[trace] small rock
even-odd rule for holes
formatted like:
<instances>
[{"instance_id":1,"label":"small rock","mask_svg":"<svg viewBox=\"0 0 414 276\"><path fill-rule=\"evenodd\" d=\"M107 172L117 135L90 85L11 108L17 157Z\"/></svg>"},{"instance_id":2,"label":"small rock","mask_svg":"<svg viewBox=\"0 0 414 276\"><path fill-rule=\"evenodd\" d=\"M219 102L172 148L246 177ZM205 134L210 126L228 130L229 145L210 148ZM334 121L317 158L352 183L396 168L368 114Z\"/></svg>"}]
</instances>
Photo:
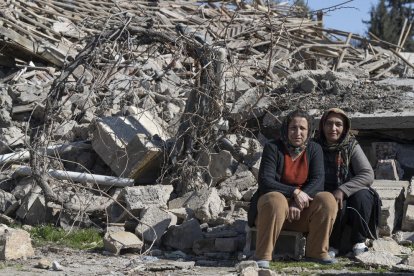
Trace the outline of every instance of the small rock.
<instances>
[{"instance_id":1,"label":"small rock","mask_svg":"<svg viewBox=\"0 0 414 276\"><path fill-rule=\"evenodd\" d=\"M49 260L47 259L41 258L43 259L40 259L38 263L35 267L37 268L44 269L49 269L51 266L51 264Z\"/></svg>"},{"instance_id":2,"label":"small rock","mask_svg":"<svg viewBox=\"0 0 414 276\"><path fill-rule=\"evenodd\" d=\"M57 261L53 261L52 265L52 269L55 271L63 271L63 266L58 263Z\"/></svg>"},{"instance_id":3,"label":"small rock","mask_svg":"<svg viewBox=\"0 0 414 276\"><path fill-rule=\"evenodd\" d=\"M252 267L257 269L258 267L257 263L255 261L249 260L247 261L243 261L237 264L235 268L236 268L236 271L240 273L241 272L245 269L249 267Z\"/></svg>"},{"instance_id":4,"label":"small rock","mask_svg":"<svg viewBox=\"0 0 414 276\"><path fill-rule=\"evenodd\" d=\"M242 276L256 276L260 275L258 273L258 269L253 267L247 267L241 271L239 275Z\"/></svg>"}]
</instances>

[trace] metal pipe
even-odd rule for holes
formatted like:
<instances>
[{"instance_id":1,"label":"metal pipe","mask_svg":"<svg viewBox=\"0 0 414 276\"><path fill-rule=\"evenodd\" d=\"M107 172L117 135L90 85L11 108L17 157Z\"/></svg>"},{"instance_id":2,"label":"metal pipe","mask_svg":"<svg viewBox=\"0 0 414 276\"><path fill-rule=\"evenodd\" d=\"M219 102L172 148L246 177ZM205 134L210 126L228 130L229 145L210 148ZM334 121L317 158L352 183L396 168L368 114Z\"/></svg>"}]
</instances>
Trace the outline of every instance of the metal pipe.
<instances>
[{"instance_id":1,"label":"metal pipe","mask_svg":"<svg viewBox=\"0 0 414 276\"><path fill-rule=\"evenodd\" d=\"M80 142L75 142L67 144L59 144L48 147L46 149L45 153L48 155L52 155L56 153L62 153L71 151L75 149L87 149L91 148L91 144L90 143L86 143L86 141L78 141ZM25 151L11 153L2 155L0 155L0 164L3 164L9 162L26 160L30 158L30 152L27 150L23 150ZM39 151L40 153L44 152L44 149Z\"/></svg>"},{"instance_id":2,"label":"metal pipe","mask_svg":"<svg viewBox=\"0 0 414 276\"><path fill-rule=\"evenodd\" d=\"M93 174L68 171L61 170L49 169L48 174L53 177L60 180L71 180L75 182L84 183L88 182L89 183L95 183L101 185L114 186L119 187L134 186L134 179L128 178L123 178L103 175L99 175ZM15 170L14 174L21 176L28 176L32 175L31 167L25 166L20 166Z\"/></svg>"}]
</instances>

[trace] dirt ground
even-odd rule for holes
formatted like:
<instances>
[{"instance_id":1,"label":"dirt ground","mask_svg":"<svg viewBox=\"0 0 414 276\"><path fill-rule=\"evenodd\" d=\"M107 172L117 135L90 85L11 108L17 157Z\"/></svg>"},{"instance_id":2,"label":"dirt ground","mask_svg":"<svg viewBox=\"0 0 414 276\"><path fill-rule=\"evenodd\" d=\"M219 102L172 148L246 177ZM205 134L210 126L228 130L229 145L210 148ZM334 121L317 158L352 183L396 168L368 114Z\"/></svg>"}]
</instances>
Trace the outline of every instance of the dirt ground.
<instances>
[{"instance_id":1,"label":"dirt ground","mask_svg":"<svg viewBox=\"0 0 414 276\"><path fill-rule=\"evenodd\" d=\"M151 275L163 276L166 275L212 275L216 276L227 275L237 275L233 262L222 265L216 264L214 266L202 266L194 265L198 261L171 260L148 256L143 256L130 253L124 255L116 256L99 252L92 252L56 247L47 246L35 249L35 257L25 260L9 261L0 263L0 275ZM37 267L42 260L51 264L55 261L61 266L61 271Z\"/></svg>"}]
</instances>

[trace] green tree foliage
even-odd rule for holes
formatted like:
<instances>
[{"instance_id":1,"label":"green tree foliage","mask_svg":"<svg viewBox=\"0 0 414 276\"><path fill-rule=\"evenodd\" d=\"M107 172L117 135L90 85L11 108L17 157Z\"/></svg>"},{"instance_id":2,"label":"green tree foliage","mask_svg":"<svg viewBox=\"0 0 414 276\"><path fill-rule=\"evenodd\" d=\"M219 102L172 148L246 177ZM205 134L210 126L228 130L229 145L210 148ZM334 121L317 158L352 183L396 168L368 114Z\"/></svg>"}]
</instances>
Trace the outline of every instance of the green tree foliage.
<instances>
[{"instance_id":1,"label":"green tree foliage","mask_svg":"<svg viewBox=\"0 0 414 276\"><path fill-rule=\"evenodd\" d=\"M368 32L372 33L383 40L396 44L398 43L401 32L405 19L408 19L408 23L405 30L406 31L409 24L413 22L414 17L412 0L380 0L379 3L371 8L370 15L371 16L369 21L364 21L364 23L368 25ZM404 45L404 51L408 51L413 52L414 50L413 31L414 25Z\"/></svg>"}]
</instances>

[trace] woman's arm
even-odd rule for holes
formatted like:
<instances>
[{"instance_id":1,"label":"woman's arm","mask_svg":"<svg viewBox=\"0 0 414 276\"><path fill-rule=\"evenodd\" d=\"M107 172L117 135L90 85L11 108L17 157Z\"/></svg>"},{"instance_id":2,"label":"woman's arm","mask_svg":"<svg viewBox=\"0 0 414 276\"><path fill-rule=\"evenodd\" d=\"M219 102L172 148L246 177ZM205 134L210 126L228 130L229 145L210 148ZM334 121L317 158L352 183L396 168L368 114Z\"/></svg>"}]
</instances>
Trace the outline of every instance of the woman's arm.
<instances>
[{"instance_id":1,"label":"woman's arm","mask_svg":"<svg viewBox=\"0 0 414 276\"><path fill-rule=\"evenodd\" d=\"M372 168L367 158L359 144L357 144L354 149L351 156L350 167L351 165L354 175L350 180L342 184L339 189L344 192L347 197L364 188L371 186L374 180L374 173Z\"/></svg>"},{"instance_id":2,"label":"woman's arm","mask_svg":"<svg viewBox=\"0 0 414 276\"><path fill-rule=\"evenodd\" d=\"M308 182L302 186L302 190L310 196L313 197L319 192L324 191L324 182L325 176L324 167L323 152L321 146L315 142L311 141L307 149L310 151L310 160L308 160L309 164L309 173Z\"/></svg>"},{"instance_id":3,"label":"woman's arm","mask_svg":"<svg viewBox=\"0 0 414 276\"><path fill-rule=\"evenodd\" d=\"M293 193L296 187L289 185L284 184L277 180L281 176L277 177L278 171L284 171L278 168L278 163L281 164L277 161L279 154L277 145L273 142L268 142L263 150L261 162L260 166L258 179L259 189L262 194L275 191L282 193L285 197L289 198L293 197Z\"/></svg>"}]
</instances>

